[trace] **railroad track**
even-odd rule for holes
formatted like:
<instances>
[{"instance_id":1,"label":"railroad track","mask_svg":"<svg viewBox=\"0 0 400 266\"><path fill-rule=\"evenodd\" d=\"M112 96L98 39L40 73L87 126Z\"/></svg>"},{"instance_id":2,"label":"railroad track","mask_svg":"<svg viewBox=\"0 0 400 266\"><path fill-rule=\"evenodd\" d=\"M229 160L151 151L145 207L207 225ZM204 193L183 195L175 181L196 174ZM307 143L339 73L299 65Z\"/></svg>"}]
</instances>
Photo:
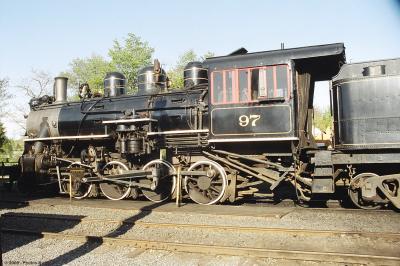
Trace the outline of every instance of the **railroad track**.
<instances>
[{"instance_id":1,"label":"railroad track","mask_svg":"<svg viewBox=\"0 0 400 266\"><path fill-rule=\"evenodd\" d=\"M324 208L318 207L304 207L297 205L293 204L293 201L289 201L292 203L290 205L286 204L289 202L283 202L282 205L278 205L270 203L245 203L242 205L240 205L244 207L249 206L260 208L277 207L281 206L284 208L294 208L314 210L319 210L351 212L373 213L384 212L394 212L390 209L367 210L354 208L334 207L328 207ZM0 205L17 205L26 206L45 205L50 206L57 205L66 204L66 202L71 202L68 198L60 197L50 198L54 201L50 202L45 202L25 200L10 200L0 199ZM102 206L102 204L97 204L99 205L83 206L84 207L99 208L106 209L110 209L110 206ZM118 201L115 201L113 205L112 209L119 210L126 210L126 208L118 208ZM103 199L90 199L90 201L96 202L96 200L102 203ZM73 204L79 204L80 200L72 199ZM194 204L193 202L188 204Z\"/></svg>"},{"instance_id":2,"label":"railroad track","mask_svg":"<svg viewBox=\"0 0 400 266\"><path fill-rule=\"evenodd\" d=\"M2 233L25 235L50 239L73 240L87 243L90 242L126 246L131 246L136 248L145 249L165 250L173 252L184 252L208 254L218 255L239 256L248 256L262 258L289 259L291 260L314 261L327 262L350 263L370 264L371 263L382 265L399 265L400 261L400 257L384 256L360 254L331 252L322 252L295 250L258 248L250 247L241 247L217 245L196 244L188 243L179 243L163 241L132 239L124 239L112 237L103 237L86 235L72 234L44 232L3 228Z\"/></svg>"},{"instance_id":3,"label":"railroad track","mask_svg":"<svg viewBox=\"0 0 400 266\"><path fill-rule=\"evenodd\" d=\"M67 216L58 216L42 214L39 215L27 213L28 214L20 213L6 213L1 216L5 218L20 218L39 219L60 221L67 222L65 221L84 223L106 223L118 225L124 225L141 226L149 228L194 228L206 230L219 231L251 232L256 233L289 233L299 235L322 235L327 236L331 235L364 237L371 238L380 238L389 239L395 241L400 241L400 233L384 232L347 231L341 230L324 230L302 229L297 229L277 227L253 227L237 226L215 225L180 223L157 223L138 221L107 219L103 219L83 218Z\"/></svg>"},{"instance_id":4,"label":"railroad track","mask_svg":"<svg viewBox=\"0 0 400 266\"><path fill-rule=\"evenodd\" d=\"M96 236L88 234L83 234L52 232L47 232L14 228L1 228L2 233L17 235L26 235L43 238L54 239L73 240L86 243L91 242L101 244L108 244L124 246L131 246L136 248L145 249L165 250L173 252L186 252L218 255L239 256L248 256L262 258L267 258L316 261L325 262L352 263L388 265L400 265L400 256L388 256L372 254L361 254L349 252L324 252L295 249L280 249L253 247L243 247L224 245L218 245L200 244L152 240L146 240L134 238L122 237ZM195 228L199 230L222 231L227 231L247 233L270 234L288 234L302 236L306 237L311 236L319 236L324 237L337 236L360 237L374 239L380 238L392 242L396 242L400 241L400 233L380 232L367 232L335 230L323 230L303 229L281 228L252 227L217 225L191 224L173 223L154 223L141 221L137 221L110 219L104 219L82 218L66 216L55 216L44 214L7 213L2 215L2 219L28 219L41 221L42 220L81 223L99 223L114 224L119 226L123 225L140 226L151 229L162 228L169 228L190 229Z\"/></svg>"}]
</instances>

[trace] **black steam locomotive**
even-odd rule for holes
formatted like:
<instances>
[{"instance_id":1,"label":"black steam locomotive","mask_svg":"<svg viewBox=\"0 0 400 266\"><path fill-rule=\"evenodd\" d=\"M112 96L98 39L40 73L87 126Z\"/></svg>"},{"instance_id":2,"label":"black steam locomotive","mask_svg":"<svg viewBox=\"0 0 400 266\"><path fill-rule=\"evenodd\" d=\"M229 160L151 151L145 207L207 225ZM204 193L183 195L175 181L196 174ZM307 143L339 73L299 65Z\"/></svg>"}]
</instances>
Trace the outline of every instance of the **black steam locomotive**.
<instances>
[{"instance_id":1,"label":"black steam locomotive","mask_svg":"<svg viewBox=\"0 0 400 266\"><path fill-rule=\"evenodd\" d=\"M93 95L86 83L80 87L80 101L67 102L67 78L55 78L54 97L46 96L30 101L31 111L28 118L24 153L20 160L22 174L18 183L22 190L29 190L39 185L57 183L61 193L71 193L76 199L101 195L113 200L143 196L154 202L159 202L175 196L180 184L177 180L181 178L185 196L200 204L210 204L247 198L269 198L278 200L285 196L280 192L288 188L302 201L307 202L315 198L327 198L345 190L355 205L362 208L377 208L390 204L400 208L400 74L400 59L394 59L351 64L345 64L345 49L343 43L252 53L242 48L226 56L209 58L202 62L190 62L184 70L184 88L172 90L168 88L168 78L158 62L141 70L138 76L138 92L134 95L126 95L124 75L116 72L108 73L104 80L104 95ZM334 120L334 134L332 147L319 147L312 134L314 84L318 81L330 81L331 108Z\"/></svg>"}]
</instances>

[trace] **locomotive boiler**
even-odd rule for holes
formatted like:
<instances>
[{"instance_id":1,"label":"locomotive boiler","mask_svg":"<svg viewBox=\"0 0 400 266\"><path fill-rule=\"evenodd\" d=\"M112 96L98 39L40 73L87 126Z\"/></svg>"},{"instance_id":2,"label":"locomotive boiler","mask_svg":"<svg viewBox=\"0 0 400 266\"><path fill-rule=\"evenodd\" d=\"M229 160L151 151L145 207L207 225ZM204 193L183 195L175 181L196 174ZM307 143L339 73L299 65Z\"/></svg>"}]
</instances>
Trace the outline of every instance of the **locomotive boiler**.
<instances>
[{"instance_id":1,"label":"locomotive boiler","mask_svg":"<svg viewBox=\"0 0 400 266\"><path fill-rule=\"evenodd\" d=\"M30 100L31 111L28 117L24 153L20 160L22 174L18 183L21 190L30 190L51 183L57 184L61 193L71 193L77 199L92 196L104 196L112 200L143 197L158 203L175 196L177 190L184 189L187 197L200 204L210 204L247 198L268 198L281 201L286 195L282 191L289 191L304 203L317 198L337 197L338 191L346 191L353 203L362 208L377 208L390 204L399 208L400 161L398 100L400 85L400 59L394 59L346 65L344 44L333 44L251 53L240 49L226 56L209 58L202 62L191 62L184 69L184 88L169 89L166 73L157 62L139 71L137 92L132 95L126 93L126 78L120 73L114 72L106 74L103 95L91 93L88 84L82 84L79 93L80 101L67 101L67 78L55 78L54 95ZM318 147L312 133L314 83L318 81L331 81L331 107L334 120L334 137L332 147ZM179 186L178 177L183 179L182 187Z\"/></svg>"}]
</instances>

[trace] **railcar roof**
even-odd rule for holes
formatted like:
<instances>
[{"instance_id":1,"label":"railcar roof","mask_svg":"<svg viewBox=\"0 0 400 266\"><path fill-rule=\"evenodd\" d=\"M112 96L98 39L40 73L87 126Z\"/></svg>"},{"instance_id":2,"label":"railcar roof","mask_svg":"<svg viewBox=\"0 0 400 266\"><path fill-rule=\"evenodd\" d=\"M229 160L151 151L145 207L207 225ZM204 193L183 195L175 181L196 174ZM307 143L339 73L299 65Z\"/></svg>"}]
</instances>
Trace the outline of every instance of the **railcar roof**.
<instances>
[{"instance_id":1,"label":"railcar roof","mask_svg":"<svg viewBox=\"0 0 400 266\"><path fill-rule=\"evenodd\" d=\"M369 61L357 62L344 65L336 76L332 78L333 82L334 82L350 78L361 78L366 77L365 72L367 67L379 67L383 66L384 70L379 76L388 75L400 75L400 58L388 58L390 59L373 60Z\"/></svg>"}]
</instances>

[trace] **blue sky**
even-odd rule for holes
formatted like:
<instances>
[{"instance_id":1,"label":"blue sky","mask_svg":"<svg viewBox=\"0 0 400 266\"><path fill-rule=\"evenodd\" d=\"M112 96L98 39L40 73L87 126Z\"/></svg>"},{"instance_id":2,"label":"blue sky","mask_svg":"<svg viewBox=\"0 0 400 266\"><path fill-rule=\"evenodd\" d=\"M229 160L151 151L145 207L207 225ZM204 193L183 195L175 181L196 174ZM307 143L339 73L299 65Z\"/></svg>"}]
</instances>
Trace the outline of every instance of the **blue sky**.
<instances>
[{"instance_id":1,"label":"blue sky","mask_svg":"<svg viewBox=\"0 0 400 266\"><path fill-rule=\"evenodd\" d=\"M9 76L12 85L17 83L24 77L29 76L31 68L50 71L54 75L67 68L70 61L75 58L89 56L94 53L106 56L115 38L121 40L130 32L135 33L155 48L155 55L167 68L173 64L181 53L191 49L200 54L211 51L218 55L224 55L242 46L251 51L279 49L281 41L285 43L285 48L337 42L345 42L348 61L360 61L383 58L400 57L400 1L381 0L345 1L256 1L252 0L240 1L171 1L84 1L80 0L56 1L34 0L36 1L0 0L0 77ZM317 93L317 102L321 105L327 105L327 97Z\"/></svg>"}]
</instances>

